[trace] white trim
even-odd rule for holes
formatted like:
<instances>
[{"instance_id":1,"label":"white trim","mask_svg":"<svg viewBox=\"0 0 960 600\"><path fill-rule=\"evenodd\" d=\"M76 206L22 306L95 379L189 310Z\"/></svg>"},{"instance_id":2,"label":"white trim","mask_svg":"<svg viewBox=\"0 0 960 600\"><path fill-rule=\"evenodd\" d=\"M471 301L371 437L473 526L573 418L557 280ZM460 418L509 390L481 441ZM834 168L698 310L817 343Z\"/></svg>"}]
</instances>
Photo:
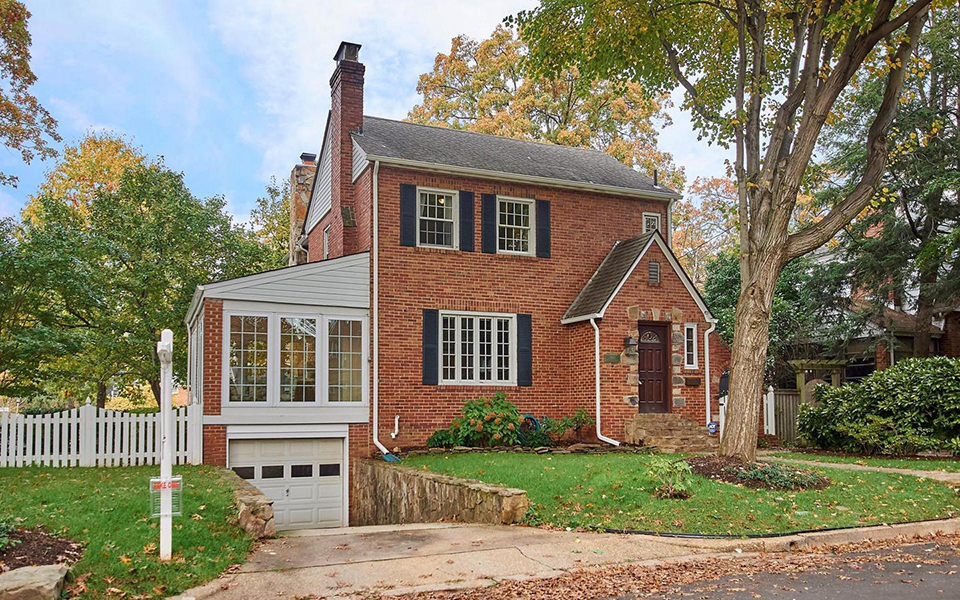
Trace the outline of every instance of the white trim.
<instances>
[{"instance_id":1,"label":"white trim","mask_svg":"<svg viewBox=\"0 0 960 600\"><path fill-rule=\"evenodd\" d=\"M378 191L380 162L374 162L372 178L372 218L373 222L372 245L372 320L373 352L372 363L373 367L372 388L372 404L372 438L376 447L384 456L389 453L387 449L381 442L379 438L379 333L379 254L379 196Z\"/></svg>"},{"instance_id":2,"label":"white trim","mask_svg":"<svg viewBox=\"0 0 960 600\"><path fill-rule=\"evenodd\" d=\"M710 350L709 337L716 327L717 323L717 319L707 319L710 326L704 333L704 367L706 426L708 426L712 420L711 415L711 383L710 360Z\"/></svg>"},{"instance_id":3,"label":"white trim","mask_svg":"<svg viewBox=\"0 0 960 600\"><path fill-rule=\"evenodd\" d=\"M459 250L459 191L439 188L425 187L417 186L416 191L417 195L416 200L416 247L455 250ZM420 211L421 192L439 194L450 195L452 200L452 241L451 245L422 244L420 241L420 233L421 209ZM427 220L438 221L447 221L444 219L429 219Z\"/></svg>"},{"instance_id":4,"label":"white trim","mask_svg":"<svg viewBox=\"0 0 960 600\"><path fill-rule=\"evenodd\" d=\"M458 386L517 386L517 361L518 357L517 330L517 315L513 313L482 312L451 310L439 310L438 315L438 385L443 386L453 385ZM510 319L510 325L510 380L496 380L498 365L497 331L495 321L491 325L491 374L494 379L487 381L480 381L479 322L480 318L501 319ZM471 380L464 380L460 378L461 371L460 358L461 354L460 339L460 329L457 317L470 317L475 319L475 324L473 345L474 355L474 368L475 377ZM443 374L443 317L455 317L455 351L457 359L454 367L456 378L452 380L444 379Z\"/></svg>"},{"instance_id":5,"label":"white trim","mask_svg":"<svg viewBox=\"0 0 960 600\"><path fill-rule=\"evenodd\" d=\"M647 224L646 222L648 217L656 218L657 222L657 226L655 229L662 232L663 221L662 214L658 212L642 212L642 233L647 233L651 231L647 228Z\"/></svg>"},{"instance_id":6,"label":"white trim","mask_svg":"<svg viewBox=\"0 0 960 600\"><path fill-rule=\"evenodd\" d=\"M691 280L687 276L671 251L667 248L659 231L656 231L651 237L604 305L601 310L593 314L579 316L560 320L562 324L570 324L597 318L603 318L605 312L645 255L652 244L656 242L674 271L678 276L708 322L713 322L714 318L700 296Z\"/></svg>"},{"instance_id":7,"label":"white trim","mask_svg":"<svg viewBox=\"0 0 960 600\"><path fill-rule=\"evenodd\" d=\"M688 370L694 370L698 369L698 354L697 323L685 323L683 331L684 337L683 347L684 357L684 368ZM693 362L688 361L689 349L687 345L688 343L688 333L692 331L692 337L691 337L693 348L692 347Z\"/></svg>"},{"instance_id":8,"label":"white trim","mask_svg":"<svg viewBox=\"0 0 960 600\"><path fill-rule=\"evenodd\" d=\"M495 216L496 253L506 255L535 256L536 252L536 203L535 199L517 197L502 195L496 195ZM499 234L500 222L500 205L501 201L511 202L525 204L529 206L529 227L528 250L524 252L504 250L500 248L500 238Z\"/></svg>"},{"instance_id":9,"label":"white trim","mask_svg":"<svg viewBox=\"0 0 960 600\"><path fill-rule=\"evenodd\" d=\"M526 175L421 161L417 161L392 157L368 154L368 161L377 161L387 165L433 172L454 174L506 181L541 185L552 187L571 189L646 199L661 200L665 201L674 198L679 198L680 194L669 192L656 192L608 185L588 183L545 177Z\"/></svg>"},{"instance_id":10,"label":"white trim","mask_svg":"<svg viewBox=\"0 0 960 600\"><path fill-rule=\"evenodd\" d=\"M671 198L668 204L667 211L667 228L665 237L667 244L672 250L673 244L673 209L674 205L677 200L676 198Z\"/></svg>"}]
</instances>

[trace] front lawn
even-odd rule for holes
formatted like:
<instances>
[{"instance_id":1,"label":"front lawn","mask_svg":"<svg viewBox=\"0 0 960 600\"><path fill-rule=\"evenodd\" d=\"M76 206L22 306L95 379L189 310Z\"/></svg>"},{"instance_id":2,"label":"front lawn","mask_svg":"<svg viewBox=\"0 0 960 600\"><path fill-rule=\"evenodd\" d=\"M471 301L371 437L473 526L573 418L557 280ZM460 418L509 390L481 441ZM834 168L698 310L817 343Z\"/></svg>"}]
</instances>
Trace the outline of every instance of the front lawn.
<instances>
[{"instance_id":1,"label":"front lawn","mask_svg":"<svg viewBox=\"0 0 960 600\"><path fill-rule=\"evenodd\" d=\"M165 598L215 577L230 565L242 561L252 546L252 540L233 522L234 512L231 486L221 478L217 468L206 466L176 466L173 473L183 475L183 516L173 518L173 560L168 564L161 564L156 557L159 540L158 520L149 517L148 480L159 475L159 467L81 468L0 468L0 517L9 516L21 519L24 528L41 527L47 532L82 543L85 547L82 559L73 566L73 574L81 578L86 589L81 598Z\"/></svg>"},{"instance_id":2,"label":"front lawn","mask_svg":"<svg viewBox=\"0 0 960 600\"><path fill-rule=\"evenodd\" d=\"M771 456L790 459L829 463L854 464L867 466L918 470L927 471L937 471L960 472L960 460L921 458L900 458L866 457L846 455L821 454L810 452L776 452Z\"/></svg>"},{"instance_id":3,"label":"front lawn","mask_svg":"<svg viewBox=\"0 0 960 600\"><path fill-rule=\"evenodd\" d=\"M833 482L827 489L796 492L748 489L737 485L714 482L700 476L691 476L690 500L659 500L652 493L660 483L646 473L656 456L635 454L549 455L502 453L464 453L415 456L404 460L405 464L442 473L526 490L532 506L527 523L576 528L605 527L658 531L740 535L881 524L952 516L960 511L960 499L952 488L939 482L894 474L817 468Z\"/></svg>"}]
</instances>

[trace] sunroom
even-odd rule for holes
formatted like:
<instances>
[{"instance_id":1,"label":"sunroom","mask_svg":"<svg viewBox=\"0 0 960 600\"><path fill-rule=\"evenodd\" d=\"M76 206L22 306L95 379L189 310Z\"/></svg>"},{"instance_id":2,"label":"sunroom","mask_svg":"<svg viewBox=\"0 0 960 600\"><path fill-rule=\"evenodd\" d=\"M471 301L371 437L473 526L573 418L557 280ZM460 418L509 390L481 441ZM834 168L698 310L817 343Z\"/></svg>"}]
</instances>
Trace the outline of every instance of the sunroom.
<instances>
[{"instance_id":1,"label":"sunroom","mask_svg":"<svg viewBox=\"0 0 960 600\"><path fill-rule=\"evenodd\" d=\"M369 254L361 253L198 286L186 320L189 337L188 381L192 402L203 404L204 462L226 466L273 498L277 529L347 525L347 512L349 425L369 421Z\"/></svg>"}]
</instances>

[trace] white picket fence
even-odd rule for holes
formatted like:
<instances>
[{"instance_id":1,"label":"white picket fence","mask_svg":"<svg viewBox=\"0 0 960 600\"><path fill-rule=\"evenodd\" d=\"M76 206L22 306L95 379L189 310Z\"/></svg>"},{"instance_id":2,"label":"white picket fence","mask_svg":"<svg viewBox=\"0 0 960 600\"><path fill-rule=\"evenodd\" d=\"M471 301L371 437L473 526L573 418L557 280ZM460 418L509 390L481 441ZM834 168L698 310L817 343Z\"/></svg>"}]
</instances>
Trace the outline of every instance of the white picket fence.
<instances>
[{"instance_id":1,"label":"white picket fence","mask_svg":"<svg viewBox=\"0 0 960 600\"><path fill-rule=\"evenodd\" d=\"M0 467L21 467L35 465L58 467L87 466L105 467L159 464L161 450L160 413L141 414L101 409L88 403L80 408L39 415L12 414L0 409ZM198 464L202 461L201 450L201 405L196 404L174 409L173 451L175 464Z\"/></svg>"}]
</instances>

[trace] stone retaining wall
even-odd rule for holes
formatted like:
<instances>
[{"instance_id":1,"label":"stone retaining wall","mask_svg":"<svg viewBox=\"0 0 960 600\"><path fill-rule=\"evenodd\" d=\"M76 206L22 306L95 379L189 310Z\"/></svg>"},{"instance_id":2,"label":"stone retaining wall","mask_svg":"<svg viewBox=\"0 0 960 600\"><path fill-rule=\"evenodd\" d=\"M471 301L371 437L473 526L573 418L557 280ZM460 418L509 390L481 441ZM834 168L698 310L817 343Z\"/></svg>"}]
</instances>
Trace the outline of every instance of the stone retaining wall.
<instances>
[{"instance_id":1,"label":"stone retaining wall","mask_svg":"<svg viewBox=\"0 0 960 600\"><path fill-rule=\"evenodd\" d=\"M273 500L269 499L263 492L230 470L224 470L225 477L235 486L234 499L238 514L239 525L256 539L276 537L276 528L274 518Z\"/></svg>"},{"instance_id":2,"label":"stone retaining wall","mask_svg":"<svg viewBox=\"0 0 960 600\"><path fill-rule=\"evenodd\" d=\"M525 514L529 504L525 491L486 484L478 481L457 478L372 459L353 460L351 525L377 525L434 522L459 522L493 524L511 524L519 522Z\"/></svg>"}]
</instances>

